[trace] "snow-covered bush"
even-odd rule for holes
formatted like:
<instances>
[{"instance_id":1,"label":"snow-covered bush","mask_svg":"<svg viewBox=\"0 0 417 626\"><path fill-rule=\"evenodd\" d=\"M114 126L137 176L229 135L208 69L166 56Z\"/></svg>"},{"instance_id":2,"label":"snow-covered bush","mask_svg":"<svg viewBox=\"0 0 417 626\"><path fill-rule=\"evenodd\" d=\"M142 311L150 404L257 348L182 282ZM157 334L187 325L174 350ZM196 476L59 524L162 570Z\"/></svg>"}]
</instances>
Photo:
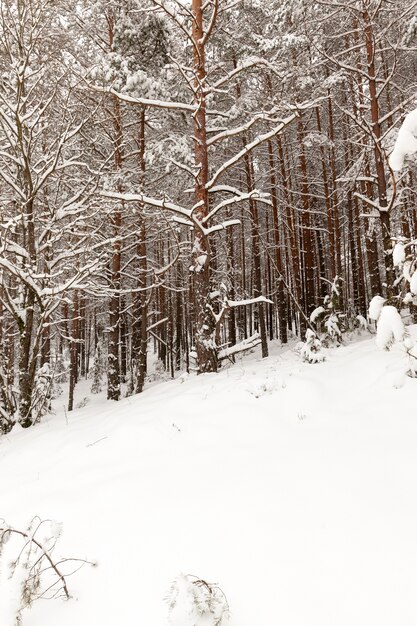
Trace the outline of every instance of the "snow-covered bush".
<instances>
[{"instance_id":1,"label":"snow-covered bush","mask_svg":"<svg viewBox=\"0 0 417 626\"><path fill-rule=\"evenodd\" d=\"M402 294L390 300L377 296L372 299L369 306L369 318L377 323L376 341L377 346L382 349L389 350L395 344L399 344L404 351L406 357L400 378L406 374L412 377L417 377L417 345L410 337L400 313L399 308L404 305L409 306L411 312L417 303L417 259L413 252L415 245L415 241L407 241L404 237L400 237L392 249L393 264L397 269L398 275L395 283L397 287L403 283ZM394 386L398 386L397 382Z\"/></svg>"},{"instance_id":2,"label":"snow-covered bush","mask_svg":"<svg viewBox=\"0 0 417 626\"><path fill-rule=\"evenodd\" d=\"M340 296L341 278L337 276L331 284L330 294L326 295L322 305L313 310L310 316L310 321L316 330L317 335L323 345L327 345L334 344L339 345L342 340L342 334L345 329L344 323L338 310L338 303Z\"/></svg>"},{"instance_id":3,"label":"snow-covered bush","mask_svg":"<svg viewBox=\"0 0 417 626\"><path fill-rule=\"evenodd\" d=\"M403 283L402 293L403 293L402 299L403 303L411 308L417 306L417 257L415 251L417 242L413 239L407 239L401 236L397 241L393 249L393 264L397 269L398 277L395 285L399 286Z\"/></svg>"},{"instance_id":4,"label":"snow-covered bush","mask_svg":"<svg viewBox=\"0 0 417 626\"><path fill-rule=\"evenodd\" d=\"M383 307L386 302L386 299L378 295L374 296L369 304L368 315L371 320L376 321L379 319L381 311Z\"/></svg>"},{"instance_id":5,"label":"snow-covered bush","mask_svg":"<svg viewBox=\"0 0 417 626\"><path fill-rule=\"evenodd\" d=\"M393 251L393 264L399 274L395 284L398 286L403 282L408 291L404 294L405 289L403 287L402 298L403 303L408 306L415 322L417 321L417 260L416 249L417 239L401 236L397 238ZM402 170L406 163L406 159L413 157L412 162L416 162L415 155L417 152L417 108L406 115L398 134L391 154L389 160L390 167L395 171Z\"/></svg>"},{"instance_id":6,"label":"snow-covered bush","mask_svg":"<svg viewBox=\"0 0 417 626\"><path fill-rule=\"evenodd\" d=\"M314 331L307 329L306 334L305 341L298 344L297 349L299 352L303 361L313 364L315 363L319 363L325 360L325 356L322 351L322 343Z\"/></svg>"},{"instance_id":7,"label":"snow-covered bush","mask_svg":"<svg viewBox=\"0 0 417 626\"><path fill-rule=\"evenodd\" d=\"M33 423L39 422L43 416L47 413L50 408L51 396L52 396L53 376L49 363L45 362L39 369L36 374L33 394L32 395L32 407Z\"/></svg>"},{"instance_id":8,"label":"snow-covered bush","mask_svg":"<svg viewBox=\"0 0 417 626\"><path fill-rule=\"evenodd\" d=\"M385 299L379 296L375 296L371 301L369 305L369 318L377 322L376 342L378 347L382 349L389 350L393 344L403 342L406 337L406 330L400 314L396 307L389 305Z\"/></svg>"},{"instance_id":9,"label":"snow-covered bush","mask_svg":"<svg viewBox=\"0 0 417 626\"><path fill-rule=\"evenodd\" d=\"M180 574L172 584L166 599L169 607L169 626L225 626L229 618L229 608L226 597L222 590L216 584L211 584L203 580L193 576Z\"/></svg>"},{"instance_id":10,"label":"snow-covered bush","mask_svg":"<svg viewBox=\"0 0 417 626\"><path fill-rule=\"evenodd\" d=\"M359 331L364 330L368 330L368 323L365 317L360 314L359 314L355 317L354 322L355 328L359 330Z\"/></svg>"},{"instance_id":11,"label":"snow-covered bush","mask_svg":"<svg viewBox=\"0 0 417 626\"><path fill-rule=\"evenodd\" d=\"M74 570L74 564L78 570L84 563L95 564L81 559L55 559L53 553L62 530L61 524L49 520L43 521L36 516L31 522L28 528L24 530L19 530L8 526L5 522L0 520L0 622L1 626L20 626L23 622L23 611L31 606L33 602L39 599L70 598L67 582L68 574L64 572L67 567L71 574Z\"/></svg>"},{"instance_id":12,"label":"snow-covered bush","mask_svg":"<svg viewBox=\"0 0 417 626\"><path fill-rule=\"evenodd\" d=\"M389 162L390 166L394 171L398 171L402 169L406 158L414 155L417 151L417 109L416 109L407 114L398 133L394 148L389 158Z\"/></svg>"},{"instance_id":13,"label":"snow-covered bush","mask_svg":"<svg viewBox=\"0 0 417 626\"><path fill-rule=\"evenodd\" d=\"M388 304L384 304L385 300L377 295L370 303L370 312L369 317L377 322L376 344L380 349L389 350L395 344L399 344L403 350L405 359L401 361L400 370L394 383L395 388L401 386L406 375L413 377L417 377L417 346L408 333L401 316L396 307Z\"/></svg>"},{"instance_id":14,"label":"snow-covered bush","mask_svg":"<svg viewBox=\"0 0 417 626\"><path fill-rule=\"evenodd\" d=\"M394 306L388 305L383 307L382 307L377 324L377 328L376 343L379 348L387 350L396 342L402 342L405 337L405 327L400 314Z\"/></svg>"}]
</instances>

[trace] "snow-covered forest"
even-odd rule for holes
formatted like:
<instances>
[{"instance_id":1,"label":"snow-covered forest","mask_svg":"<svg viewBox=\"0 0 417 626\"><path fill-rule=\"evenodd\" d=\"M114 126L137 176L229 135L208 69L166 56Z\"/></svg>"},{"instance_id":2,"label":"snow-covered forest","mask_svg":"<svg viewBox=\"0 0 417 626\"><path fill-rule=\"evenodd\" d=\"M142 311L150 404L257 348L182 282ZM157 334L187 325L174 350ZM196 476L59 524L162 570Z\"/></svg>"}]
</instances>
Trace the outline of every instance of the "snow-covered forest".
<instances>
[{"instance_id":1,"label":"snow-covered forest","mask_svg":"<svg viewBox=\"0 0 417 626\"><path fill-rule=\"evenodd\" d=\"M417 158L417 0L77 0L0 0L0 466L3 479L0 493L0 599L0 626L47 626L48 622L73 625L219 626L314 625L416 624L417 609L410 581L417 585L417 541L407 521L404 544L389 544L386 565L374 542L386 542L385 531L400 532L401 522L389 512L388 496L406 516L413 489L417 489L415 391L417 367ZM68 609L37 609L36 598L69 596L72 579L80 602ZM71 538L62 542L77 559L55 558L62 521ZM365 531L357 545L353 538L367 493L376 506L364 508ZM298 531L305 551L286 549L267 516L295 547ZM405 547L416 557L412 566L394 560ZM387 492L379 479L387 475L386 458L394 471ZM351 494L350 523L347 517L346 491ZM291 607L305 598L308 610ZM364 570L352 561L364 554ZM371 434L380 427L375 452ZM121 606L109 602L112 588ZM384 525L373 536L370 523ZM325 586L336 599L323 598ZM384 599L375 610L378 589ZM338 566L346 561L345 578Z\"/></svg>"}]
</instances>

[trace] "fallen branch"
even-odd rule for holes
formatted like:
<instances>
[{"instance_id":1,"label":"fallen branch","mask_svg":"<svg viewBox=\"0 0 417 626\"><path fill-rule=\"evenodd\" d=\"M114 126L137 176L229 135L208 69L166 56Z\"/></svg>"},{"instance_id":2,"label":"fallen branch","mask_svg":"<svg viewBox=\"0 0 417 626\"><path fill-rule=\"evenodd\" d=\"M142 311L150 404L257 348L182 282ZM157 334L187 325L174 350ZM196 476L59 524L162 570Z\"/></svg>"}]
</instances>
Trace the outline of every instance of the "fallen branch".
<instances>
[{"instance_id":1,"label":"fallen branch","mask_svg":"<svg viewBox=\"0 0 417 626\"><path fill-rule=\"evenodd\" d=\"M220 350L218 354L218 359L219 361L232 356L236 354L250 349L255 347L261 343L261 339L259 333L254 333L251 337L245 339L238 343L233 346Z\"/></svg>"},{"instance_id":2,"label":"fallen branch","mask_svg":"<svg viewBox=\"0 0 417 626\"><path fill-rule=\"evenodd\" d=\"M0 584L2 591L0 598L0 615L9 614L20 623L22 610L32 605L33 601L40 599L48 599L63 597L68 601L71 597L66 579L86 564L93 565L96 564L85 559L66 558L54 559L53 553L61 531L61 526L50 520L44 520L34 517L26 530L17 529L7 525L4 520L0 520ZM65 574L62 568L63 564L71 564L71 571ZM41 528L43 537L39 538Z\"/></svg>"}]
</instances>

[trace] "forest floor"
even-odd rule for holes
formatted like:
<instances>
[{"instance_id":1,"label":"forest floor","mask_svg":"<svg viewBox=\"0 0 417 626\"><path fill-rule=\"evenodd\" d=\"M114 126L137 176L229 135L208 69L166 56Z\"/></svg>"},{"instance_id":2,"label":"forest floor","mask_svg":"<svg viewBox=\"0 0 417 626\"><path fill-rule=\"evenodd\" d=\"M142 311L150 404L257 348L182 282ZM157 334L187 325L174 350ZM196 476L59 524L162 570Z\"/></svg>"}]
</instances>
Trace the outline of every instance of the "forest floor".
<instances>
[{"instance_id":1,"label":"forest floor","mask_svg":"<svg viewBox=\"0 0 417 626\"><path fill-rule=\"evenodd\" d=\"M370 335L328 352L324 364L303 364L293 351L274 347L272 356L262 361L255 352L216 375L192 376L153 385L142 394L114 404L94 395L86 406L66 415L59 397L55 403L55 414L31 430L16 429L8 436L0 439L0 516L15 526L26 526L34 515L63 522L64 531L57 548L63 555L97 560L98 568L85 567L68 580L73 601L38 601L24 615L23 626L166 626L168 605L163 601L173 579L182 571L218 583L226 594L231 610L230 626L414 626L417 622L417 380L401 376L406 357L398 346L389 352L379 351ZM78 402L87 395L90 383L78 386Z\"/></svg>"}]
</instances>

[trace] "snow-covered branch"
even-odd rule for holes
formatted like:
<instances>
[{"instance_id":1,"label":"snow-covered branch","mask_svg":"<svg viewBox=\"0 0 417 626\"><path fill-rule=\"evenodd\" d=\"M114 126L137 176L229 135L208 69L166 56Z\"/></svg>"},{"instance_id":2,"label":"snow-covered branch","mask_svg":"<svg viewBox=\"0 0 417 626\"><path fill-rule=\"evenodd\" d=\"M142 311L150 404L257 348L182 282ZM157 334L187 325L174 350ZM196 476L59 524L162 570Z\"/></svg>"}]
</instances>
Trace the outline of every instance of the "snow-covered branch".
<instances>
[{"instance_id":1,"label":"snow-covered branch","mask_svg":"<svg viewBox=\"0 0 417 626\"><path fill-rule=\"evenodd\" d=\"M118 200L126 202L138 202L152 206L172 212L184 217L191 219L192 215L192 210L180 206L170 202L149 197L143 194L131 193L121 193L115 192L103 191L99 193L103 197L115 200Z\"/></svg>"},{"instance_id":2,"label":"snow-covered branch","mask_svg":"<svg viewBox=\"0 0 417 626\"><path fill-rule=\"evenodd\" d=\"M219 361L223 360L236 354L253 348L261 343L261 339L259 333L255 333L246 339L245 339L231 347L225 348L219 351L218 356Z\"/></svg>"},{"instance_id":3,"label":"snow-covered branch","mask_svg":"<svg viewBox=\"0 0 417 626\"><path fill-rule=\"evenodd\" d=\"M313 108L326 99L322 97L290 108L294 108L295 110L292 114L280 121L279 124L269 131L256 137L241 150L222 165L217 170L212 176L207 185L207 190L214 186L218 179L231 167L235 165L250 152L262 144L280 133L298 117L299 111Z\"/></svg>"}]
</instances>

